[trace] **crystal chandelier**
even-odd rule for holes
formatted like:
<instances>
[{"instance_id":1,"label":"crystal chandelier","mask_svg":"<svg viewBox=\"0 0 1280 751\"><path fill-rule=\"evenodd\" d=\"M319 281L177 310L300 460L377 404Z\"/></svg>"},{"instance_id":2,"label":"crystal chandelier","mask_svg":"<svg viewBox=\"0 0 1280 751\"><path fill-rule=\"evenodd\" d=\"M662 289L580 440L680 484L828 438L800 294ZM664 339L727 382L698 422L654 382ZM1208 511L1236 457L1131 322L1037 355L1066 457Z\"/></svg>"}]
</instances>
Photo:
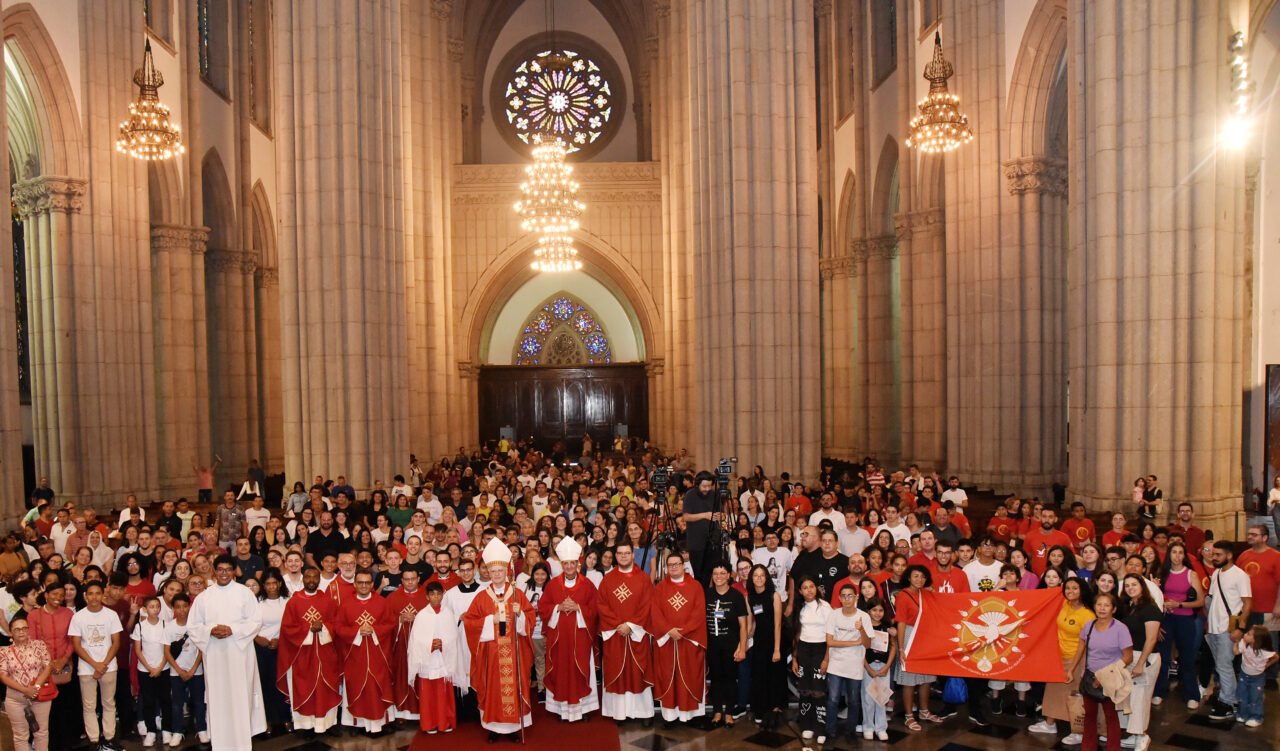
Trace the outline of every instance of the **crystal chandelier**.
<instances>
[{"instance_id":1,"label":"crystal chandelier","mask_svg":"<svg viewBox=\"0 0 1280 751\"><path fill-rule=\"evenodd\" d=\"M966 116L958 112L959 98L949 92L946 81L954 74L954 66L943 57L940 34L936 32L933 60L924 67L924 76L930 83L930 91L918 104L919 115L911 119L907 144L910 148L918 148L927 153L944 153L972 140L973 135Z\"/></svg>"},{"instance_id":2,"label":"crystal chandelier","mask_svg":"<svg viewBox=\"0 0 1280 751\"><path fill-rule=\"evenodd\" d=\"M525 168L528 179L520 186L524 199L515 204L515 211L522 217L521 230L539 235L532 268L537 271L549 272L570 271L581 269L571 233L579 228L578 217L585 207L575 196L579 185L571 179L572 167L565 162L566 148L562 140L546 135L535 136L533 152L534 162Z\"/></svg>"},{"instance_id":3,"label":"crystal chandelier","mask_svg":"<svg viewBox=\"0 0 1280 751\"><path fill-rule=\"evenodd\" d=\"M143 66L134 73L133 81L140 88L137 102L129 105L129 119L122 123L116 145L118 151L138 159L150 161L167 159L185 152L178 125L170 121L169 109L159 101L157 90L163 83L163 76L154 68L150 43L148 39L145 46Z\"/></svg>"}]
</instances>

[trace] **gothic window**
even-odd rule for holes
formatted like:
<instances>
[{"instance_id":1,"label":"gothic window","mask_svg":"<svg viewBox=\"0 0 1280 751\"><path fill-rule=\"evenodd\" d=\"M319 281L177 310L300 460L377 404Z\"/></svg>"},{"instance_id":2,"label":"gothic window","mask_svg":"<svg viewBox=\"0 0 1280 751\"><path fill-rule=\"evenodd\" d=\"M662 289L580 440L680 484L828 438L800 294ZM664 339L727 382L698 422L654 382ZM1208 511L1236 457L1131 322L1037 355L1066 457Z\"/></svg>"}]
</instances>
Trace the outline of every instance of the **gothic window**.
<instances>
[{"instance_id":1,"label":"gothic window","mask_svg":"<svg viewBox=\"0 0 1280 751\"><path fill-rule=\"evenodd\" d=\"M593 314L582 304L566 294L558 294L530 316L516 345L513 359L517 365L562 365L607 364L611 362L611 348L607 336Z\"/></svg>"},{"instance_id":2,"label":"gothic window","mask_svg":"<svg viewBox=\"0 0 1280 751\"><path fill-rule=\"evenodd\" d=\"M197 0L197 13L199 40L199 64L201 77L214 89L225 98L229 95L228 81L229 76L228 17L228 3L223 0Z\"/></svg>"},{"instance_id":3,"label":"gothic window","mask_svg":"<svg viewBox=\"0 0 1280 751\"><path fill-rule=\"evenodd\" d=\"M925 34L931 31L933 26L938 22L941 17L941 0L920 0L920 24L922 39Z\"/></svg>"},{"instance_id":4,"label":"gothic window","mask_svg":"<svg viewBox=\"0 0 1280 751\"><path fill-rule=\"evenodd\" d=\"M144 0L143 7L145 24L154 35L167 43L172 44L171 30L172 22L171 10L171 0Z\"/></svg>"},{"instance_id":5,"label":"gothic window","mask_svg":"<svg viewBox=\"0 0 1280 751\"><path fill-rule=\"evenodd\" d=\"M871 18L872 80L872 87L878 86L895 70L897 59L897 33L896 0L872 0L870 7Z\"/></svg>"},{"instance_id":6,"label":"gothic window","mask_svg":"<svg viewBox=\"0 0 1280 751\"><path fill-rule=\"evenodd\" d=\"M559 137L567 144L569 152L585 156L598 152L616 133L624 112L624 95L616 66L605 51L586 41L563 34L557 34L554 41L545 37L517 48L500 63L493 82L492 100L497 126L511 146L526 152L537 134L549 134Z\"/></svg>"}]
</instances>

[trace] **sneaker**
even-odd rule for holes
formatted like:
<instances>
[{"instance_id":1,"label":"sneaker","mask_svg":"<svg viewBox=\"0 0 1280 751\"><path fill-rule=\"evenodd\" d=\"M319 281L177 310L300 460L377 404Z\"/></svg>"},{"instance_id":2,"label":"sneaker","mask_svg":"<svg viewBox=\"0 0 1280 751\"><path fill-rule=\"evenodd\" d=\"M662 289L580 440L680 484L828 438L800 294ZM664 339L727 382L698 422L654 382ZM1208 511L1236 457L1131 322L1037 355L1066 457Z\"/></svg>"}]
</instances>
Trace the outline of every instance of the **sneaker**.
<instances>
[{"instance_id":1,"label":"sneaker","mask_svg":"<svg viewBox=\"0 0 1280 751\"><path fill-rule=\"evenodd\" d=\"M208 731L199 731L197 735L198 735L198 739L201 744L210 744L210 737Z\"/></svg>"},{"instance_id":2,"label":"sneaker","mask_svg":"<svg viewBox=\"0 0 1280 751\"><path fill-rule=\"evenodd\" d=\"M1061 744L1068 746L1077 746L1082 744L1083 738L1081 734L1077 733L1071 733L1061 740Z\"/></svg>"},{"instance_id":3,"label":"sneaker","mask_svg":"<svg viewBox=\"0 0 1280 751\"><path fill-rule=\"evenodd\" d=\"M1123 748L1134 748L1137 742L1138 736L1134 735L1128 735L1123 738L1120 744Z\"/></svg>"},{"instance_id":4,"label":"sneaker","mask_svg":"<svg viewBox=\"0 0 1280 751\"><path fill-rule=\"evenodd\" d=\"M1216 700L1209 712L1210 719L1215 720L1228 720L1233 718L1235 713L1233 708Z\"/></svg>"},{"instance_id":5,"label":"sneaker","mask_svg":"<svg viewBox=\"0 0 1280 751\"><path fill-rule=\"evenodd\" d=\"M179 748L182 744L184 739L183 735L175 732L170 734L170 738L168 745L172 748Z\"/></svg>"},{"instance_id":6,"label":"sneaker","mask_svg":"<svg viewBox=\"0 0 1280 751\"><path fill-rule=\"evenodd\" d=\"M1152 697L1151 702L1152 706L1160 706L1163 701L1163 697Z\"/></svg>"},{"instance_id":7,"label":"sneaker","mask_svg":"<svg viewBox=\"0 0 1280 751\"><path fill-rule=\"evenodd\" d=\"M1255 728L1261 726L1261 721L1254 719L1250 719L1245 722L1245 726L1251 728Z\"/></svg>"},{"instance_id":8,"label":"sneaker","mask_svg":"<svg viewBox=\"0 0 1280 751\"><path fill-rule=\"evenodd\" d=\"M864 726L860 724L858 724L855 729L855 734L864 732Z\"/></svg>"},{"instance_id":9,"label":"sneaker","mask_svg":"<svg viewBox=\"0 0 1280 751\"><path fill-rule=\"evenodd\" d=\"M807 741L808 740L812 740L814 737L814 732L811 730L806 730L802 732L802 738Z\"/></svg>"},{"instance_id":10,"label":"sneaker","mask_svg":"<svg viewBox=\"0 0 1280 751\"><path fill-rule=\"evenodd\" d=\"M824 745L827 739L825 735L820 735L815 739L819 745Z\"/></svg>"},{"instance_id":11,"label":"sneaker","mask_svg":"<svg viewBox=\"0 0 1280 751\"><path fill-rule=\"evenodd\" d=\"M1200 702L1196 700L1189 700L1186 704L1187 708L1192 711L1197 710L1200 706Z\"/></svg>"},{"instance_id":12,"label":"sneaker","mask_svg":"<svg viewBox=\"0 0 1280 751\"><path fill-rule=\"evenodd\" d=\"M1028 716L1027 703L1023 700L1016 700L1014 706L1016 716L1020 718L1024 718Z\"/></svg>"},{"instance_id":13,"label":"sneaker","mask_svg":"<svg viewBox=\"0 0 1280 751\"><path fill-rule=\"evenodd\" d=\"M1245 719L1241 716L1237 715L1235 719L1236 723L1241 723L1245 722Z\"/></svg>"},{"instance_id":14,"label":"sneaker","mask_svg":"<svg viewBox=\"0 0 1280 751\"><path fill-rule=\"evenodd\" d=\"M887 741L889 738L888 734L886 730L882 730L877 732L876 736L878 740L883 741Z\"/></svg>"},{"instance_id":15,"label":"sneaker","mask_svg":"<svg viewBox=\"0 0 1280 751\"><path fill-rule=\"evenodd\" d=\"M148 732L143 736L142 743L143 747L151 747L155 745L157 738L156 734L153 732Z\"/></svg>"},{"instance_id":16,"label":"sneaker","mask_svg":"<svg viewBox=\"0 0 1280 751\"><path fill-rule=\"evenodd\" d=\"M1137 742L1135 746L1135 751L1147 751L1151 744L1151 740L1149 736L1145 734L1136 736Z\"/></svg>"},{"instance_id":17,"label":"sneaker","mask_svg":"<svg viewBox=\"0 0 1280 751\"><path fill-rule=\"evenodd\" d=\"M869 741L874 738L875 734L872 730L867 729L863 731L862 735L864 739Z\"/></svg>"},{"instance_id":18,"label":"sneaker","mask_svg":"<svg viewBox=\"0 0 1280 751\"><path fill-rule=\"evenodd\" d=\"M1057 734L1058 730L1055 722L1045 719L1028 727L1028 732L1043 734Z\"/></svg>"},{"instance_id":19,"label":"sneaker","mask_svg":"<svg viewBox=\"0 0 1280 751\"><path fill-rule=\"evenodd\" d=\"M990 722L974 714L970 714L968 719L970 723L976 727L983 728L990 726Z\"/></svg>"},{"instance_id":20,"label":"sneaker","mask_svg":"<svg viewBox=\"0 0 1280 751\"><path fill-rule=\"evenodd\" d=\"M993 714L1000 715L1003 713L1003 704L1002 699L998 696L994 696L991 701L991 711Z\"/></svg>"}]
</instances>

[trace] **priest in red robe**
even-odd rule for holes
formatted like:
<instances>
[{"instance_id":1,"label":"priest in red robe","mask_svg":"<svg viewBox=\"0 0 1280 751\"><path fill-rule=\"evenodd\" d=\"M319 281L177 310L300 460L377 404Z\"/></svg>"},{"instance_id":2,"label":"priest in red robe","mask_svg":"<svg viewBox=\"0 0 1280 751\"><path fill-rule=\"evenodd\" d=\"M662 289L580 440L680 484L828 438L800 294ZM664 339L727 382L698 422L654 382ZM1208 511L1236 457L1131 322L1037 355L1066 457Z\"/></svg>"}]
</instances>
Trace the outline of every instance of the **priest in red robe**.
<instances>
[{"instance_id":1,"label":"priest in red robe","mask_svg":"<svg viewBox=\"0 0 1280 751\"><path fill-rule=\"evenodd\" d=\"M490 731L488 741L497 742L504 735L512 735L531 724L529 671L533 664L533 650L530 636L535 622L535 612L524 594L507 580L511 551L495 538L484 550L484 559L491 581L474 600L463 618L463 627L472 656L471 683L477 694L482 726Z\"/></svg>"},{"instance_id":2,"label":"priest in red robe","mask_svg":"<svg viewBox=\"0 0 1280 751\"><path fill-rule=\"evenodd\" d=\"M686 573L683 556L679 553L671 553L667 560L667 576L656 587L650 613L649 630L654 639L652 676L655 696L660 703L663 719L668 725L677 721L682 722L704 714L706 629L706 609L704 592L700 584Z\"/></svg>"},{"instance_id":3,"label":"priest in red robe","mask_svg":"<svg viewBox=\"0 0 1280 751\"><path fill-rule=\"evenodd\" d=\"M372 594L373 578L369 571L360 571L354 577L355 596L347 599L337 607L337 632L344 673L343 724L360 728L370 733L379 733L387 722L393 721L392 683L389 651L395 622L383 598Z\"/></svg>"},{"instance_id":4,"label":"priest in red robe","mask_svg":"<svg viewBox=\"0 0 1280 751\"><path fill-rule=\"evenodd\" d=\"M355 595L354 580L357 565L354 553L343 553L338 556L338 575L327 585L327 590L336 603L341 604Z\"/></svg>"},{"instance_id":5,"label":"priest in red robe","mask_svg":"<svg viewBox=\"0 0 1280 751\"><path fill-rule=\"evenodd\" d=\"M655 589L647 573L634 564L634 552L629 542L622 541L615 548L615 568L604 576L597 595L599 626L603 640L602 659L602 691L601 704L604 716L620 721L631 719L644 719L650 725L654 716L651 671L652 641L647 629Z\"/></svg>"},{"instance_id":6,"label":"priest in red robe","mask_svg":"<svg viewBox=\"0 0 1280 751\"><path fill-rule=\"evenodd\" d=\"M407 719L414 720L419 718L419 698L415 681L408 677L408 647L410 634L417 616L428 604L428 592L420 586L420 573L415 569L405 569L402 573L401 586L385 596L391 617L396 621L390 649L391 657L393 711L396 719Z\"/></svg>"},{"instance_id":7,"label":"priest in red robe","mask_svg":"<svg viewBox=\"0 0 1280 751\"><path fill-rule=\"evenodd\" d=\"M321 574L318 568L310 567L302 571L303 589L289 597L282 618L278 647L277 670L277 687L287 697L292 709L292 723L295 730L313 730L317 733L323 733L338 724L338 708L341 702L341 662L334 636L337 619L337 605L329 594L319 589Z\"/></svg>"},{"instance_id":8,"label":"priest in red robe","mask_svg":"<svg viewBox=\"0 0 1280 751\"><path fill-rule=\"evenodd\" d=\"M595 675L594 643L597 632L597 593L593 584L584 576L579 576L581 544L566 536L555 548L562 567L562 574L548 582L538 606L538 611L543 623L543 635L546 641L545 664L546 707L548 711L569 722L580 720L599 707Z\"/></svg>"},{"instance_id":9,"label":"priest in red robe","mask_svg":"<svg viewBox=\"0 0 1280 751\"><path fill-rule=\"evenodd\" d=\"M461 672L460 649L461 640L454 615L444 602L444 590L440 582L431 582L427 587L428 601L413 623L408 648L407 676L414 682L417 696L421 697L419 724L420 730L428 734L452 732L456 724L454 689L457 676Z\"/></svg>"}]
</instances>

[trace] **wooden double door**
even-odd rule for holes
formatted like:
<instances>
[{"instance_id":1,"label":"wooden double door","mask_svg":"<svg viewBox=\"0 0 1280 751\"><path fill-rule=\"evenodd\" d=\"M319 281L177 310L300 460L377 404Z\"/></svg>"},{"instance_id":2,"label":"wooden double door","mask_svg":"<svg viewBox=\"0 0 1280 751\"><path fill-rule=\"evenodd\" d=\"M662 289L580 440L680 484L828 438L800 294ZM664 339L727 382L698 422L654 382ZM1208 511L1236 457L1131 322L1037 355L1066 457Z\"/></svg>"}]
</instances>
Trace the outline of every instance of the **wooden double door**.
<instances>
[{"instance_id":1,"label":"wooden double door","mask_svg":"<svg viewBox=\"0 0 1280 751\"><path fill-rule=\"evenodd\" d=\"M482 442L499 439L502 427L511 426L518 438L533 438L539 448L549 450L557 440L564 440L571 454L580 450L583 436L590 433L599 448L610 446L618 425L626 425L630 435L648 436L647 380L643 363L593 366L557 367L527 366L486 366L481 369L478 386L479 436Z\"/></svg>"}]
</instances>

